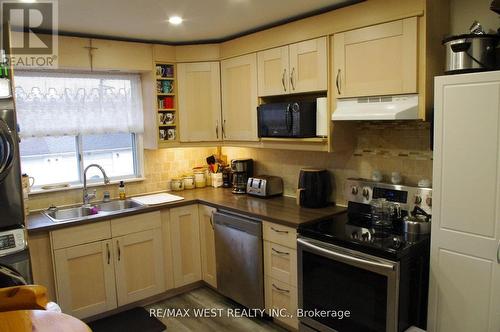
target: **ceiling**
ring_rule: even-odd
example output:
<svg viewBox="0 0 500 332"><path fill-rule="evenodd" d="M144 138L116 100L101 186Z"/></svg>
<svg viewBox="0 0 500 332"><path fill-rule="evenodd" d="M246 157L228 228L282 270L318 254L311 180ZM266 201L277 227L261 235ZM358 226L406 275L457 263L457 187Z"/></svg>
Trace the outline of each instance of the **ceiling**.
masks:
<svg viewBox="0 0 500 332"><path fill-rule="evenodd" d="M58 0L59 31L65 34L111 37L138 40L177 43L220 41L292 20L360 1L346 0L127 0ZM184 18L184 22L178 26L171 25L167 22L168 16L178 15Z"/></svg>

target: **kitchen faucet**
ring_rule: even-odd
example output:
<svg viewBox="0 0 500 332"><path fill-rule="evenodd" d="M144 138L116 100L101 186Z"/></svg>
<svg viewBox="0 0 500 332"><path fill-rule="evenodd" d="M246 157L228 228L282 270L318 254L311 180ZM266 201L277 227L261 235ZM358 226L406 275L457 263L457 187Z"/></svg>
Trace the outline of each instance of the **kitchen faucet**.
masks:
<svg viewBox="0 0 500 332"><path fill-rule="evenodd" d="M102 172L105 184L109 184L111 182L110 181L103 167L97 164L91 164L85 168L83 176L83 204L84 206L88 206L91 199L95 198L96 196L96 190L94 190L94 192L90 194L87 191L87 181L86 174L88 169L92 167L96 167L97 168Z"/></svg>

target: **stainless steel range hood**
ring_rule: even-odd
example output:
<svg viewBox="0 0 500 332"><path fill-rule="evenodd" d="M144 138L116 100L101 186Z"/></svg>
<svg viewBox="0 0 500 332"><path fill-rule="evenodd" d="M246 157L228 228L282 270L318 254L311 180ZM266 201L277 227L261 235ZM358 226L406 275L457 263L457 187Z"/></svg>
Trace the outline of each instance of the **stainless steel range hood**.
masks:
<svg viewBox="0 0 500 332"><path fill-rule="evenodd" d="M384 96L337 99L337 103L336 108L332 115L332 121L363 120L408 120L419 119L418 114L418 94L410 95Z"/></svg>

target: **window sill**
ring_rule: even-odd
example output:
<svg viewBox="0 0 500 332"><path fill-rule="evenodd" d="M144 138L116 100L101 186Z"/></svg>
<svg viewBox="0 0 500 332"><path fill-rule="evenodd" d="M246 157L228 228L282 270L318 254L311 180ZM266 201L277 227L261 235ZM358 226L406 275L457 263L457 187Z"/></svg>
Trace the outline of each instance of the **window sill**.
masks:
<svg viewBox="0 0 500 332"><path fill-rule="evenodd" d="M83 184L76 184L65 187L50 189L32 188L29 193L29 195L34 195L48 193L66 191L72 190L83 189ZM131 178L120 180L111 180L109 184L105 184L102 182L95 182L87 184L87 188L100 187L115 185L119 184L121 180L125 183L140 182L147 179L144 177L137 178Z"/></svg>

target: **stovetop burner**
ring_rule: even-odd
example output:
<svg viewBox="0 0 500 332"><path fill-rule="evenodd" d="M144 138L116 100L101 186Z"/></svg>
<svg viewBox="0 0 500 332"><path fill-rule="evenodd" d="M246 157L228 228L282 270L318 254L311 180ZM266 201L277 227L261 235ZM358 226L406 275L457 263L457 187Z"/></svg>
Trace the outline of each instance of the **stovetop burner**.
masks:
<svg viewBox="0 0 500 332"><path fill-rule="evenodd" d="M404 233L401 220L391 227L387 228L374 227L366 214L355 214L346 212L325 220L299 227L299 233L304 236L357 250L378 256L397 260L404 256L414 248L424 242L429 241L429 235L423 235L410 238Z"/></svg>

